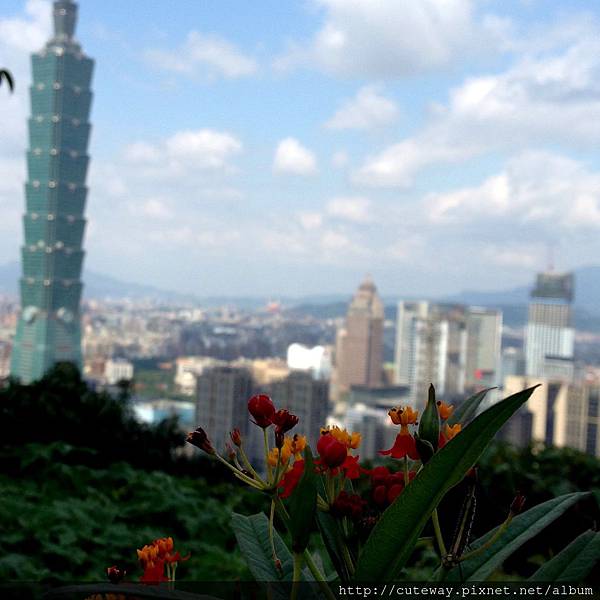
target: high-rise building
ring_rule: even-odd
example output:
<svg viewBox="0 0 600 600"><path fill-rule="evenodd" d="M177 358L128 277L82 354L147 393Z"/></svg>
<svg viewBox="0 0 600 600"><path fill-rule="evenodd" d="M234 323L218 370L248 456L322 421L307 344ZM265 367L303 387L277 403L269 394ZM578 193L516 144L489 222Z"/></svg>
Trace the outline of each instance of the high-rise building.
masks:
<svg viewBox="0 0 600 600"><path fill-rule="evenodd" d="M205 429L217 451L222 452L226 444L230 442L229 434L234 428L238 428L244 436L254 433L249 424L249 418L247 408L247 401L252 396L254 384L250 371L242 367L230 366L216 366L206 368L198 375L196 383L196 423ZM247 446L254 448L254 444L248 444Z"/></svg>
<svg viewBox="0 0 600 600"><path fill-rule="evenodd" d="M87 152L90 130L89 117L92 95L90 89L93 61L84 55L74 36L78 5L69 0L54 1L54 34L43 49L32 57L33 82L30 90L32 115L29 121L28 180L25 187L26 211L24 218L24 245L22 249L21 312L12 354L11 374L26 383L37 379L57 361L69 361L81 366L80 300L82 291L81 273L84 254L82 244L85 225L84 212L87 190L85 183L89 159Z"/></svg>
<svg viewBox="0 0 600 600"><path fill-rule="evenodd" d="M479 388L485 388L497 386L501 381L502 364L501 353L502 329L502 313L497 310L474 307L469 307L466 314L467 351L466 362L466 376L465 383L467 392L475 391Z"/></svg>
<svg viewBox="0 0 600 600"><path fill-rule="evenodd" d="M417 408L422 408L427 398L427 390L430 384L434 384L438 396L451 400L459 399L469 392L498 384L500 375L500 348L502 315L498 311L453 304L435 304L423 301L417 302L401 301L398 306L396 335L395 364L396 384L408 386L410 403Z"/></svg>
<svg viewBox="0 0 600 600"><path fill-rule="evenodd" d="M329 383L323 380L317 380L308 371L292 371L285 378L274 381L259 391L269 394L277 407L288 409L291 413L299 417L299 424L290 432L306 435L314 451L320 434L320 428L326 425L329 406Z"/></svg>
<svg viewBox="0 0 600 600"><path fill-rule="evenodd" d="M531 293L525 341L526 375L540 377L569 379L573 378L574 336L572 305L574 288L574 274L540 273L537 277L536 284Z"/></svg>
<svg viewBox="0 0 600 600"><path fill-rule="evenodd" d="M335 373L336 394L347 393L352 385L365 385L371 387L376 387L383 384L383 342L384 306L377 292L375 285L370 279L366 279L359 287L352 300L345 321L345 326L338 330L336 344Z"/></svg>

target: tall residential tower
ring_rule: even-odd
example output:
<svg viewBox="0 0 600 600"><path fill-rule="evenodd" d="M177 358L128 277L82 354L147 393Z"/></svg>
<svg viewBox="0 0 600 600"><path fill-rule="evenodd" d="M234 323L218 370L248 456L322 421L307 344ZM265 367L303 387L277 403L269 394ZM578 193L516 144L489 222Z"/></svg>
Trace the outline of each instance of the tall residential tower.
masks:
<svg viewBox="0 0 600 600"><path fill-rule="evenodd" d="M57 361L69 361L81 366L80 302L82 290L81 273L84 254L82 244L85 225L84 213L87 191L85 183L89 159L87 152L90 131L89 116L92 97L90 86L94 62L84 55L74 36L78 5L69 0L58 0L53 6L54 34L43 49L32 56L31 117L29 121L29 149L27 153L28 180L25 187L26 211L24 218L24 244L22 248L21 313L12 355L11 374L25 383L37 379Z"/></svg>
<svg viewBox="0 0 600 600"><path fill-rule="evenodd" d="M335 371L336 395L342 394L349 391L351 386L356 385L371 387L381 386L383 382L383 344L384 306L372 281L368 278L360 285L351 302L347 314L344 327L338 330L336 345L336 367Z"/></svg>
<svg viewBox="0 0 600 600"><path fill-rule="evenodd" d="M572 302L574 293L574 278L572 273L550 273L538 273L535 287L531 293L525 342L526 374L530 376L569 379L573 378L574 335Z"/></svg>

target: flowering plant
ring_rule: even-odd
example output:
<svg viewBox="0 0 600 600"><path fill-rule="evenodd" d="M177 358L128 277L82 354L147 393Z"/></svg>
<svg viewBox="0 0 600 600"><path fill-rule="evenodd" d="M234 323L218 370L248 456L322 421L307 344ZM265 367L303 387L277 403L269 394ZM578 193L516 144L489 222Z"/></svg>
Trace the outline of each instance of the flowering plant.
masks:
<svg viewBox="0 0 600 600"><path fill-rule="evenodd" d="M536 387L526 389L477 414L488 389L477 393L457 408L437 400L432 385L422 415L410 405L389 410L391 423L400 427L392 447L378 453L389 458L389 464L365 470L359 463L361 434L333 426L321 428L314 457L305 436L292 432L300 420L285 409L278 410L269 396L255 395L247 402L251 420L262 432L264 447L264 470L250 463L245 440L238 429L231 432L232 444L224 457L218 452L200 426L186 440L224 464L238 480L264 494L268 500L268 517L262 513L248 517L234 513L232 525L249 567L258 581L293 581L292 596L297 596L299 581L317 581L325 595L331 598L328 582L377 582L399 580L417 544L424 540L423 531L430 522L440 562L434 577L441 581L484 580L500 567L505 558L589 493L566 494L522 513L526 498L517 493L501 525L470 544L469 538L475 506L476 463L489 442L513 413L528 400ZM596 546L578 566L577 579L592 569L599 554L596 532L586 532L537 572L547 580L565 576L565 556L577 552L594 538ZM446 493L453 487L464 491L461 508L456 515L444 515L443 523L453 520L453 531L442 529L438 508ZM323 561L308 550L311 534L319 534L335 572L324 573ZM287 529L292 543L288 547L275 528L279 524Z"/></svg>

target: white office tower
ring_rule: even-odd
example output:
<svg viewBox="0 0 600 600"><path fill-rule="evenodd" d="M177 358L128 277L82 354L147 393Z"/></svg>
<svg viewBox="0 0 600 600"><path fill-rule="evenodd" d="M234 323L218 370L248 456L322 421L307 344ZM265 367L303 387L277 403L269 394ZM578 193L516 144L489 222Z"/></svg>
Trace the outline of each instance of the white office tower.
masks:
<svg viewBox="0 0 600 600"><path fill-rule="evenodd" d="M558 378L568 380L573 379L574 335L572 305L574 285L574 274L540 273L537 277L535 288L531 292L525 342L526 374L533 377Z"/></svg>
<svg viewBox="0 0 600 600"><path fill-rule="evenodd" d="M497 386L501 383L502 362L501 353L502 327L502 313L497 310L475 307L469 307L466 314L467 337L466 382L467 391L474 391L480 387L487 388Z"/></svg>
<svg viewBox="0 0 600 600"><path fill-rule="evenodd" d="M287 348L287 365L290 369L310 372L315 379L330 379L332 367L331 351L329 347L320 346L308 347L302 344L294 343Z"/></svg>
<svg viewBox="0 0 600 600"><path fill-rule="evenodd" d="M427 390L431 382L435 386L437 395L448 400L458 400L473 391L498 384L500 375L500 351L502 316L498 311L453 304L435 304L427 302L402 302L398 304L395 362L396 384L409 386L409 397L411 404L417 408L423 408L427 397Z"/></svg>

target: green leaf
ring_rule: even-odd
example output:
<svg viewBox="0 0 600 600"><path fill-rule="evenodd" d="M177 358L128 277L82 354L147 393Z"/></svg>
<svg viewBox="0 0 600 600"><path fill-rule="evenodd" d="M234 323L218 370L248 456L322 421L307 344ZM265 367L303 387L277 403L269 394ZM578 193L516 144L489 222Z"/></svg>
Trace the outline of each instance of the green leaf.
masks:
<svg viewBox="0 0 600 600"><path fill-rule="evenodd" d="M306 446L304 453L304 471L299 481L290 498L289 507L290 519L289 528L292 538L292 545L294 552L301 553L307 547L311 531L313 526L317 502L317 477L310 447Z"/></svg>
<svg viewBox="0 0 600 600"><path fill-rule="evenodd" d="M269 538L269 521L265 514L259 513L248 517L240 514L234 513L231 520L231 525L241 551L256 581L291 581L293 572L293 559L289 550L277 532L273 530L275 548L282 567L281 573L275 566L272 554Z"/></svg>
<svg viewBox="0 0 600 600"><path fill-rule="evenodd" d="M355 577L359 581L384 581L396 578L412 553L420 534L434 510L448 490L462 480L467 471L473 466L496 433L510 417L533 393L536 386L517 393L491 407L475 418L463 431L444 446L429 462L383 514L368 539L358 561Z"/></svg>
<svg viewBox="0 0 600 600"><path fill-rule="evenodd" d="M453 413L447 420L447 424L451 426L459 422L464 425L470 421L475 416L480 405L488 392L496 388L492 387L480 391L466 399Z"/></svg>
<svg viewBox="0 0 600 600"><path fill-rule="evenodd" d="M600 533L589 530L583 533L549 561L541 566L529 580L534 581L563 582L580 582L584 580L600 560Z"/></svg>
<svg viewBox="0 0 600 600"><path fill-rule="evenodd" d="M341 535L337 522L330 514L319 510L316 514L316 521L324 544L333 565L340 577L343 581L347 581L349 577L340 549Z"/></svg>
<svg viewBox="0 0 600 600"><path fill-rule="evenodd" d="M461 563L461 567L450 570L445 576L444 581L483 581L489 576L512 554L525 543L553 522L577 502L590 495L590 492L579 492L561 496L547 501L532 508L515 517L498 540L480 554ZM469 549L473 551L480 547L495 533L496 528L475 541Z"/></svg>

